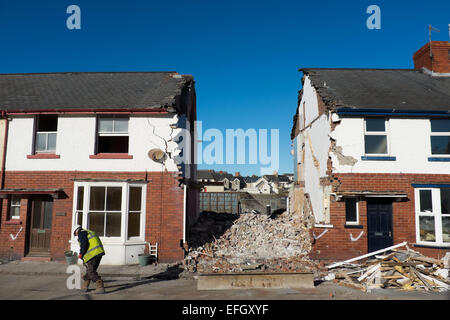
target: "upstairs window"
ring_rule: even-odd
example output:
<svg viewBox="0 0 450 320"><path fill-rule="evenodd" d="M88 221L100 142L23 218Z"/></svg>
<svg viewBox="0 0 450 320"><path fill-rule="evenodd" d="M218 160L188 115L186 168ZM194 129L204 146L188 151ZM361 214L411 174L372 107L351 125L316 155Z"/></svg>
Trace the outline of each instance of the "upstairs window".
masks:
<svg viewBox="0 0 450 320"><path fill-rule="evenodd" d="M365 143L365 155L388 155L388 139L386 125L387 122L385 118L365 118L365 138L364 136Z"/></svg>
<svg viewBox="0 0 450 320"><path fill-rule="evenodd" d="M39 115L36 119L35 145L35 153L55 153L56 149L57 127L58 117L55 115Z"/></svg>
<svg viewBox="0 0 450 320"><path fill-rule="evenodd" d="M128 153L129 141L128 130L129 116L113 115L109 116L100 116L98 119L97 146L97 153Z"/></svg>
<svg viewBox="0 0 450 320"><path fill-rule="evenodd" d="M434 155L446 155L446 156L450 155L450 119L431 119L431 154Z"/></svg>

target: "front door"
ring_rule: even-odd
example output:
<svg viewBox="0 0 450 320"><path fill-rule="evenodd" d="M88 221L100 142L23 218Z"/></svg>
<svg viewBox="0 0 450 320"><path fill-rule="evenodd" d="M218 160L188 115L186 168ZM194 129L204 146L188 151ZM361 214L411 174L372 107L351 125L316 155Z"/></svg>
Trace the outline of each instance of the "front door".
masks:
<svg viewBox="0 0 450 320"><path fill-rule="evenodd" d="M48 199L31 199L31 223L30 227L29 248L29 254L43 254L45 255L50 253L51 225L52 227L53 200Z"/></svg>
<svg viewBox="0 0 450 320"><path fill-rule="evenodd" d="M388 198L367 198L367 210L368 232L368 253L389 247L393 245L392 224L392 200Z"/></svg>

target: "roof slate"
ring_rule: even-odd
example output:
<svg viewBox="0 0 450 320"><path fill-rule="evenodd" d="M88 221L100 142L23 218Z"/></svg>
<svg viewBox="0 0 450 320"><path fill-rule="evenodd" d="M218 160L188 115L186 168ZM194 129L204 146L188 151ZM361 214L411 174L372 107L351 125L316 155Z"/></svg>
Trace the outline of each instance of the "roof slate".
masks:
<svg viewBox="0 0 450 320"><path fill-rule="evenodd" d="M401 110L406 111L425 111L450 112L450 77L434 77L419 70L405 69L323 69L307 68L300 70L311 79L312 83L326 104L330 102L336 108Z"/></svg>
<svg viewBox="0 0 450 320"><path fill-rule="evenodd" d="M155 109L166 108L174 105L176 96L180 94L184 84L193 78L179 75L175 72L69 72L67 73L15 74L0 74L0 110L5 111L27 112L49 110L80 109Z"/></svg>

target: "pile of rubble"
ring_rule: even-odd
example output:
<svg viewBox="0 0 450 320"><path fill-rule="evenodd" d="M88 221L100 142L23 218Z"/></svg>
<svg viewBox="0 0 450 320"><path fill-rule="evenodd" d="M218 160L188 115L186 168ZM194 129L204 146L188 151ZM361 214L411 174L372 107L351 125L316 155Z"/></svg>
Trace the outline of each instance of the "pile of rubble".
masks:
<svg viewBox="0 0 450 320"><path fill-rule="evenodd" d="M449 265L448 257L440 260L424 256L418 252L411 250L406 244L406 250L394 249L390 250L390 253L385 253L381 255L376 255L362 264L354 264L346 262L338 263L328 266L330 272L323 280L333 280L341 285L358 289L365 292L369 292L373 289L378 288L398 288L404 290L423 290L433 292L441 292L450 290Z"/></svg>
<svg viewBox="0 0 450 320"><path fill-rule="evenodd" d="M210 273L227 273L251 271L256 272L311 272L317 269L317 264L306 256L312 248L308 230L311 220L285 212L274 217L256 213L247 213L233 218L230 214L228 219L222 215L212 214L201 217L196 225L191 228L190 237L190 250L184 261L185 268L191 272Z"/></svg>

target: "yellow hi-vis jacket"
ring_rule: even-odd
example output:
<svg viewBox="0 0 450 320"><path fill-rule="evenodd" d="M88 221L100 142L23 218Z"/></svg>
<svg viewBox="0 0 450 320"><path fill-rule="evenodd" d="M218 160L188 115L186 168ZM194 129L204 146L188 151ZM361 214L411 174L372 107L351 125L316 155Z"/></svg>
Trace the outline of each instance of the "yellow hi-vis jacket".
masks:
<svg viewBox="0 0 450 320"><path fill-rule="evenodd" d="M90 260L96 256L105 252L102 243L100 239L93 231L89 230L84 230L87 232L88 236L89 246L87 251L84 255L82 260L86 263Z"/></svg>

